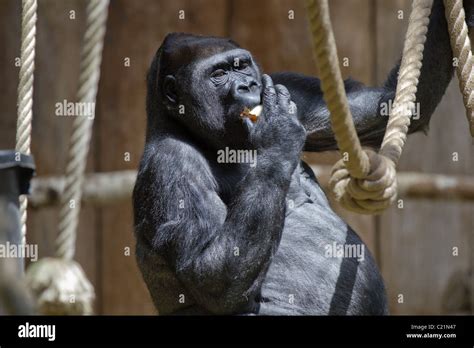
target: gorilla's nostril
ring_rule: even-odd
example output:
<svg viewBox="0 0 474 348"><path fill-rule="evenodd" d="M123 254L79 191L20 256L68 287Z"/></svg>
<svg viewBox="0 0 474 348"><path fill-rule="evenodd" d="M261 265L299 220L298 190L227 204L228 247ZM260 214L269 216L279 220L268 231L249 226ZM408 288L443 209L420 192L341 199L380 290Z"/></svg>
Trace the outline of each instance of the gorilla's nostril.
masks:
<svg viewBox="0 0 474 348"><path fill-rule="evenodd" d="M250 90L249 86L245 85L240 85L237 89L238 92L241 93L246 93L250 92Z"/></svg>
<svg viewBox="0 0 474 348"><path fill-rule="evenodd" d="M250 81L239 81L234 84L231 90L232 96L235 101L239 104L246 107L251 108L259 104L260 102L260 90L258 84L251 80Z"/></svg>

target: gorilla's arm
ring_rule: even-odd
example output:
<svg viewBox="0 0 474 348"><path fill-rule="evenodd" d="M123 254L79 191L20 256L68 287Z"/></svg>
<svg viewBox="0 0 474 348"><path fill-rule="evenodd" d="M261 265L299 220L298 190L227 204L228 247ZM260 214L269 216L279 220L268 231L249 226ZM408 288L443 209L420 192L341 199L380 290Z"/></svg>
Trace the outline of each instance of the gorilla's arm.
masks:
<svg viewBox="0 0 474 348"><path fill-rule="evenodd" d="M168 138L148 145L140 168L134 193L137 229L148 233L145 237L158 254L164 255L171 269L200 307L217 314L229 314L239 312L251 312L255 297L259 291L273 253L278 245L285 217L285 198L294 165L267 159L264 154L259 159L259 165L251 168L238 186L228 207L222 202L217 192L217 185L208 163L196 147L174 138Z"/></svg>
<svg viewBox="0 0 474 348"><path fill-rule="evenodd" d="M453 67L452 56L443 4L441 0L435 0L432 9L423 59L423 64L419 81L417 95L417 102L420 108L420 116L412 119L409 129L409 133L426 129L433 113L441 99L453 75ZM285 85L289 90L298 108L298 116L308 133L305 147L306 151L320 151L337 149L337 145L330 125L329 112L323 99L319 79L292 73L278 73L271 75L274 82ZM394 101L399 63L392 70L383 86L377 88L367 87L362 84L349 79L344 82L349 103L356 129L363 145L375 147L379 147L383 138L388 118L387 114L381 114L382 107L388 105L389 101ZM466 16L469 27L474 25L473 0L465 1Z"/></svg>
<svg viewBox="0 0 474 348"><path fill-rule="evenodd" d="M271 75L275 82L286 86L290 92L293 100L297 106L297 114L301 124L305 127L307 134L304 151L316 151L336 150L337 146L331 126L330 119L330 114L324 101L319 79L295 73L284 72ZM367 87L356 81L349 79L344 81L349 105L357 132L363 145L376 148L380 145L384 135L388 117L380 114L379 107L385 101L393 99L395 93L387 88L379 88ZM410 126L410 132L414 128L414 121ZM426 120L426 117L419 119Z"/></svg>

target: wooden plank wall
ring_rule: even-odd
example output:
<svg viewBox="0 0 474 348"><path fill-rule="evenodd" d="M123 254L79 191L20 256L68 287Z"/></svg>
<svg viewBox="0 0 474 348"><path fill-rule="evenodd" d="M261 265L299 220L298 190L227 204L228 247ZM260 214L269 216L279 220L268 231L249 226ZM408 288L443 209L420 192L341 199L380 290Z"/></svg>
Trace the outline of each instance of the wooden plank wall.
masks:
<svg viewBox="0 0 474 348"><path fill-rule="evenodd" d="M143 148L145 125L145 74L154 53L167 33L177 31L211 35L229 36L254 54L265 72L288 70L314 75L318 72L312 54L304 4L302 0L172 0L145 0L139 1L111 0L94 134L87 171L110 171L136 168ZM381 265L389 293L392 313L401 314L466 312L464 290L468 280L467 273L473 269L473 203L458 203L407 201L402 210L394 208L379 218L354 215L335 207L363 237ZM39 4L38 41L33 134L33 148L40 176L63 173L71 119L54 117L54 104L64 99L74 100L77 81L80 40L83 31L85 0L41 0ZM84 207L79 228L77 258L94 284L97 292L96 311L103 314L151 314L155 312L135 263L131 203L120 203L101 208ZM370 84L382 81L400 54L409 14L409 0L330 0L330 7L340 58L349 57L349 66L341 66L343 74ZM408 143L401 166L405 170L458 174L471 174L474 168L473 151L468 134L457 86L454 82L434 117L430 137L414 136ZM16 90L19 69L12 63L19 54L20 0L3 0L0 9L0 43L6 49L0 50L0 81L9 81L0 85L0 104L3 110L0 119L0 148L14 147ZM57 220L57 208L29 213L29 242L39 244L41 256L51 255ZM305 160L315 164L331 164L339 157L334 153L305 154ZM453 246L459 246L459 256L451 256ZM454 151L459 153L459 162L450 161ZM404 10L404 20L397 19L397 10ZM404 294L404 303L398 304L398 294ZM70 11L75 11L76 19L70 19ZM185 15L185 20L178 18L182 9Z"/></svg>

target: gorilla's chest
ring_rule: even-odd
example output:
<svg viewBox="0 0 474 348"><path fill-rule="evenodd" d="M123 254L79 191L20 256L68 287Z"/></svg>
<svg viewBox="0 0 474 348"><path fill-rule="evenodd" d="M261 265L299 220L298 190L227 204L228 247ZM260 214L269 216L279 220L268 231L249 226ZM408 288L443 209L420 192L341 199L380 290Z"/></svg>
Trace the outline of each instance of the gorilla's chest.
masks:
<svg viewBox="0 0 474 348"><path fill-rule="evenodd" d="M317 182L306 174L303 169L297 168L293 177L286 199L286 210L285 223L279 248L277 253L285 253L292 258L292 253L300 255L306 253L303 257L307 257L308 261L311 262L311 257L317 254L323 253L325 245L334 241L344 243L349 227L332 209L325 194Z"/></svg>
<svg viewBox="0 0 474 348"><path fill-rule="evenodd" d="M338 244L344 244L349 234L354 234L343 220L333 212L324 193L318 184L303 173L296 170L287 197L287 205L285 223L280 242L269 269L262 287L262 296L268 300L262 304L261 311L278 314L323 314L328 312L339 274L341 259L327 259L326 254L327 245Z"/></svg>

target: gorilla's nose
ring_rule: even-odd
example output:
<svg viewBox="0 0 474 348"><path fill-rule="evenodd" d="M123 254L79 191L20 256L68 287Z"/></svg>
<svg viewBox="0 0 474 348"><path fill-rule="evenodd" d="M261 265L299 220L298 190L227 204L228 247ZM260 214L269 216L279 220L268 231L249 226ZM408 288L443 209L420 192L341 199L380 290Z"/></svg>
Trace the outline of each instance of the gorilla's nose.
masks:
<svg viewBox="0 0 474 348"><path fill-rule="evenodd" d="M257 82L253 79L249 80L241 81L236 81L233 86L232 91L232 95L235 101L236 101L247 107L251 108L255 106L260 104L260 100L261 88Z"/></svg>

